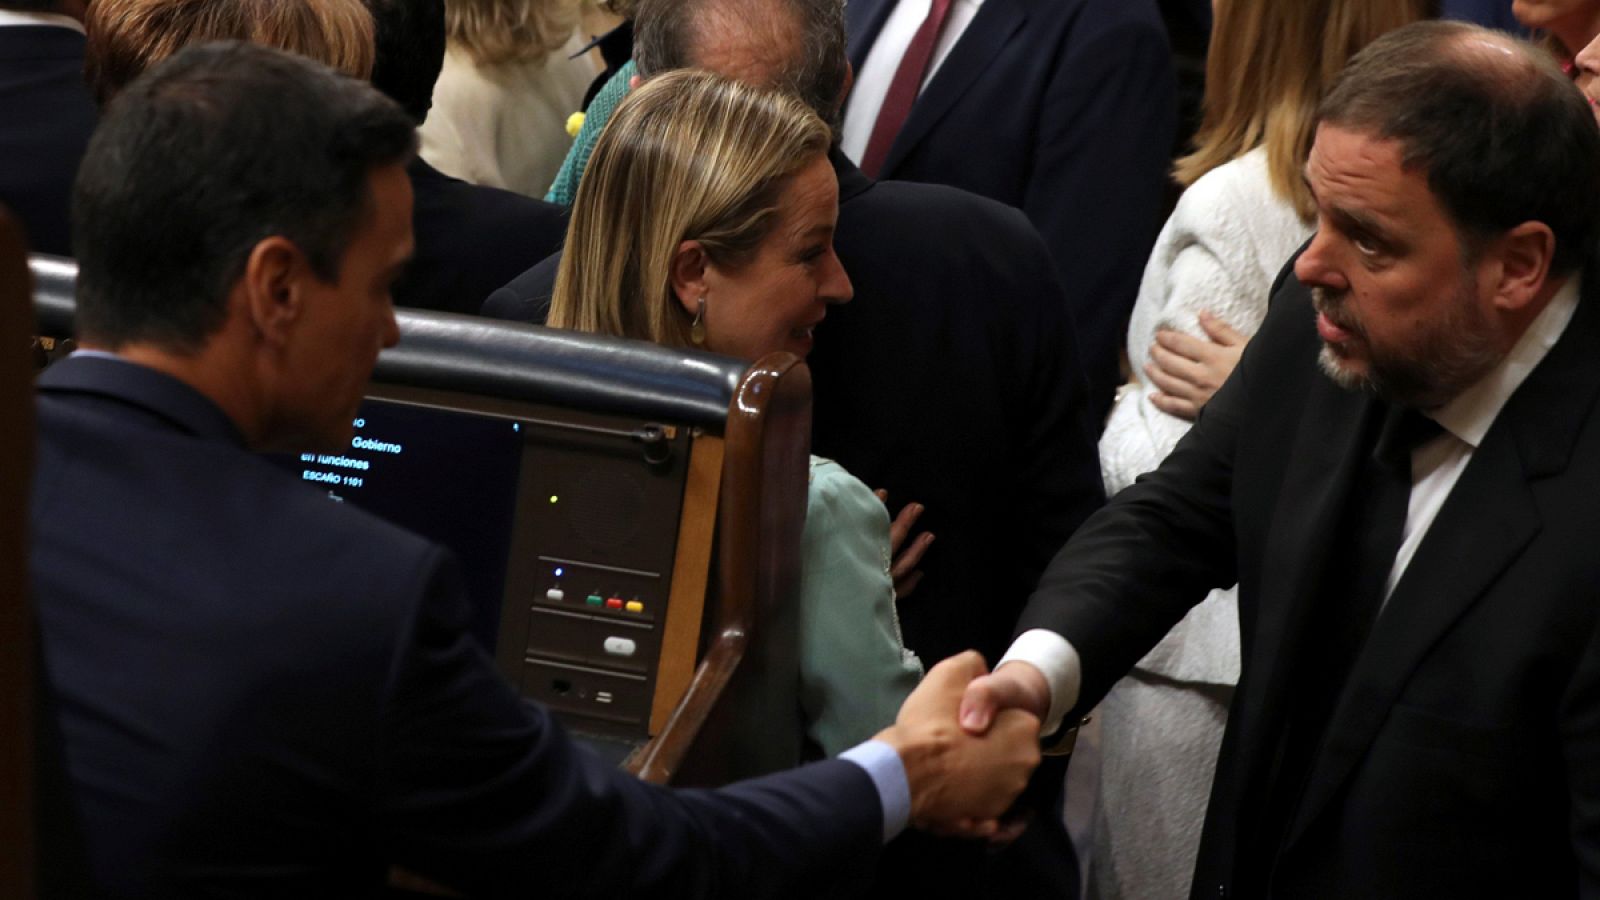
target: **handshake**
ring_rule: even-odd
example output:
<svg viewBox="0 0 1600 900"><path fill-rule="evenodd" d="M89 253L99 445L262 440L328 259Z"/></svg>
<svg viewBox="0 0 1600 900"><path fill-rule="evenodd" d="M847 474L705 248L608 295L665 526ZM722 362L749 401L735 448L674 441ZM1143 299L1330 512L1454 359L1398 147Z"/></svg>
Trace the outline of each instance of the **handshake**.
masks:
<svg viewBox="0 0 1600 900"><path fill-rule="evenodd" d="M1040 716L1023 708L1002 708L1009 705L975 701L984 701L984 686L993 682L980 655L972 650L937 663L901 707L895 723L876 736L896 750L905 767L912 798L911 825L940 833L970 837L991 837L998 833L1001 820L1040 761L1039 736Z"/></svg>

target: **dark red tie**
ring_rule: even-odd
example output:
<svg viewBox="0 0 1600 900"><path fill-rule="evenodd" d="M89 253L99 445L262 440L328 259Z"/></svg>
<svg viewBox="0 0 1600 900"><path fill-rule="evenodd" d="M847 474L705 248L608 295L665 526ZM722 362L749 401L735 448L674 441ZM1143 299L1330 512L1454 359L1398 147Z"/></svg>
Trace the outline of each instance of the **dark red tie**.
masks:
<svg viewBox="0 0 1600 900"><path fill-rule="evenodd" d="M890 149L910 113L926 75L941 31L954 0L933 0L929 13L909 44L884 99L861 163L861 170L870 177L877 178Z"/></svg>

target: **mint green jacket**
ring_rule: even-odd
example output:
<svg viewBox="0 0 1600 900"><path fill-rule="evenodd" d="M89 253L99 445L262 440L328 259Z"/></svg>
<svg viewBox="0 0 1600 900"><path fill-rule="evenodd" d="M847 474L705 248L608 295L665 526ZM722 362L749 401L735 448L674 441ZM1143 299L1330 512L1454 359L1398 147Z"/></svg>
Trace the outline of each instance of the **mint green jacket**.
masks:
<svg viewBox="0 0 1600 900"><path fill-rule="evenodd" d="M922 677L922 664L903 646L890 573L889 518L885 507L866 485L832 460L811 456L807 512L802 537L800 602L799 606L801 699L806 735L828 758L869 738L893 722L901 704Z"/></svg>

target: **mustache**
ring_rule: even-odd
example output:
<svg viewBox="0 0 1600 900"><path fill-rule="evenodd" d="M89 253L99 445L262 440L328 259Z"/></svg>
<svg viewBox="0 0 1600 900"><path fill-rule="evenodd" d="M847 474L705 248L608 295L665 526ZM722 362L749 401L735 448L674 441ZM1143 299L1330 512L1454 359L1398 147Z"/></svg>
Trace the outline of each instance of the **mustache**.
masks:
<svg viewBox="0 0 1600 900"><path fill-rule="evenodd" d="M1334 293L1321 286L1313 286L1310 290L1314 309L1334 325L1360 338L1365 338L1364 328L1348 311L1344 304L1345 292Z"/></svg>

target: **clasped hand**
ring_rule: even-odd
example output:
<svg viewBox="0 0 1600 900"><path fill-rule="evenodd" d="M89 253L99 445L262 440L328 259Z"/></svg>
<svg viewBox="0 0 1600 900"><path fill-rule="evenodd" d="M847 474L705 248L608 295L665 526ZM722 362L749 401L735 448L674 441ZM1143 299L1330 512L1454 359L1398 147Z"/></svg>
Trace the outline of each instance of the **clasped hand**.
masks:
<svg viewBox="0 0 1600 900"><path fill-rule="evenodd" d="M973 734L958 723L958 713L964 693L972 682L988 673L981 655L969 650L936 664L902 706L895 724L877 736L895 748L904 763L911 790L913 826L943 833L971 837L992 837L999 831L1001 818L1024 788L1039 759L1039 716L1021 709L997 710L984 734Z"/></svg>

